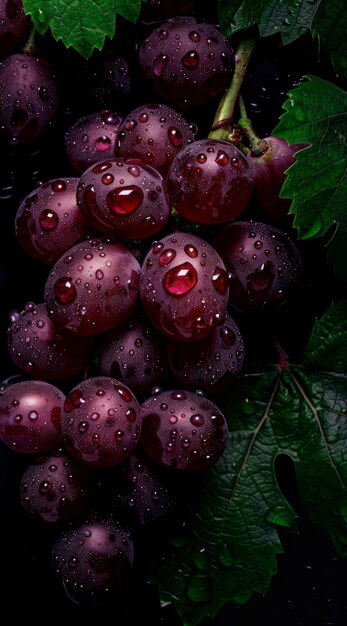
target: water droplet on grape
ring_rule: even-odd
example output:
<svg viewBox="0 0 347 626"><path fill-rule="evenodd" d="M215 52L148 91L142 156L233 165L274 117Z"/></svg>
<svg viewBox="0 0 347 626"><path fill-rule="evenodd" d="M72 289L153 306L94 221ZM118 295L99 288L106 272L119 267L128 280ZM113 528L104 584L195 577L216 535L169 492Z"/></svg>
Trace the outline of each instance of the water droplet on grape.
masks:
<svg viewBox="0 0 347 626"><path fill-rule="evenodd" d="M196 270L188 261L173 268L166 273L163 280L163 284L166 291L171 295L176 296L180 296L185 294L192 290L198 281L198 276Z"/></svg>
<svg viewBox="0 0 347 626"><path fill-rule="evenodd" d="M141 204L143 200L143 192L139 187L131 185L126 187L114 189L107 194L107 205L111 210L120 215L129 214L136 210Z"/></svg>

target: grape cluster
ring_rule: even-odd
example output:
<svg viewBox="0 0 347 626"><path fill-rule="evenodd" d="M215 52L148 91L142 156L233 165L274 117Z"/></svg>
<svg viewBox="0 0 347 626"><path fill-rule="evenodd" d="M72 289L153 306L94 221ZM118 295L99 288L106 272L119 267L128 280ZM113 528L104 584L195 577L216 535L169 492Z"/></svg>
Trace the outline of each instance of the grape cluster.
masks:
<svg viewBox="0 0 347 626"><path fill-rule="evenodd" d="M14 18L5 15L6 54L0 64L0 138L5 149L28 154L48 142L57 155L52 175L22 192L14 216L15 244L35 267L43 267L44 278L27 301L8 313L7 349L17 376L4 380L0 389L0 442L10 449L29 458L19 486L22 507L34 521L58 528L52 547L52 566L68 599L86 607L101 604L112 594L120 599L136 560L138 527L156 527L176 515L181 505L182 476L203 475L223 455L228 439L228 423L219 405L218 392L237 384L239 374L252 369L252 347L247 337L247 312L275 315L279 306L293 301L302 277L302 258L292 230L285 227L289 206L278 197L285 170L293 161L294 149L269 137L265 154L247 155L247 142L237 144L205 134L199 110L212 109L231 81L235 67L234 51L220 32L218 26L194 15L194 2L163 3L152 0L144 5L135 68L146 89L131 108L125 95L130 94L132 70L124 57L96 57L81 68L84 93L90 92L89 105L72 111L49 59L19 51L28 19L22 20L21 2L13 2ZM271 181L264 191L264 169ZM121 110L114 110L114 101L122 103Z"/></svg>

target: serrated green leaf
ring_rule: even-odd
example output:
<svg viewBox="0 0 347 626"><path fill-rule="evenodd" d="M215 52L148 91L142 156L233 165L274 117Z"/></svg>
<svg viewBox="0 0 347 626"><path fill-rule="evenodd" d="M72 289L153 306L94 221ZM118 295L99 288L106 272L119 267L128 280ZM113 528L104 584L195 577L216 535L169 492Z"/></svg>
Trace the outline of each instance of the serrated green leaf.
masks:
<svg viewBox="0 0 347 626"><path fill-rule="evenodd" d="M284 44L289 44L308 32L317 37L322 55L331 57L337 71L347 72L347 59L345 51L347 26L347 6L345 0L275 0L221 0L219 7L219 20L223 34L228 37L239 31L258 25L260 36L265 37L280 34Z"/></svg>
<svg viewBox="0 0 347 626"><path fill-rule="evenodd" d="M322 316L315 321L310 338L306 346L304 364L309 367L313 367L317 369L338 373L343 373L347 372L347 300L343 300L339 302L332 304Z"/></svg>
<svg viewBox="0 0 347 626"><path fill-rule="evenodd" d="M305 239L324 235L333 228L328 247L328 257L339 277L347 279L347 249L345 244L347 232L347 214L346 210L347 182L347 93L338 87L318 77L308 76L309 80L300 84L288 93L289 99L284 104L285 111L272 134L285 138L290 143L304 142L310 145L296 154L296 161L287 171L287 176L281 191L281 196L293 199L290 211L295 217L293 224L298 230L299 238Z"/></svg>
<svg viewBox="0 0 347 626"><path fill-rule="evenodd" d="M62 40L66 47L73 47L84 57L89 58L95 48L101 50L107 37L112 38L115 32L116 18L116 12L133 22L137 20L140 12L141 0L23 0L24 11L30 15L37 30L43 35L49 27L55 39Z"/></svg>
<svg viewBox="0 0 347 626"><path fill-rule="evenodd" d="M190 626L198 623L206 616L215 616L220 607L230 600L240 604L246 602L254 592L266 593L277 567L277 555L282 549L276 526L294 527L296 514L284 497L278 485L274 467L277 456L286 455L292 459L297 474L301 497L313 521L329 530L337 549L343 554L347 554L344 538L347 534L346 514L347 456L347 415L346 411L347 379L329 374L308 373L301 368L290 367L286 370L244 377L225 395L223 407L229 422L230 433L226 451L215 466L205 476L192 504L192 512L187 523L185 543L170 541L159 560L153 562L152 579L160 585L162 599L173 603L185 624Z"/></svg>

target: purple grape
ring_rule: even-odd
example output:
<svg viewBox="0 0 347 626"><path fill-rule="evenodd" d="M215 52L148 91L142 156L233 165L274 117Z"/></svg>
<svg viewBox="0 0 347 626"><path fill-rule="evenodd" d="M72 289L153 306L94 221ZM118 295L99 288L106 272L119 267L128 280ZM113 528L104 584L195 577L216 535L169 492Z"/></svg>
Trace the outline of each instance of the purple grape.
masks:
<svg viewBox="0 0 347 626"><path fill-rule="evenodd" d="M167 187L171 203L178 213L187 219L199 224L219 224L232 220L245 210L251 198L253 191L253 182L252 171L245 156L232 144L223 140L203 139L193 143L179 152L174 159L170 167L167 178Z"/></svg>
<svg viewBox="0 0 347 626"><path fill-rule="evenodd" d="M226 39L214 25L205 22L199 23L195 18L178 16L162 24L153 30L141 44L139 52L139 61L144 77L155 92L179 108L188 109L206 104L222 93L229 85L234 67L234 54Z"/></svg>
<svg viewBox="0 0 347 626"><path fill-rule="evenodd" d="M0 391L0 440L7 446L18 453L37 454L51 450L58 446L61 438L60 421L65 395L55 386L42 380L30 380L15 383Z"/></svg>
<svg viewBox="0 0 347 626"><path fill-rule="evenodd" d="M92 165L102 160L113 158L118 131L122 120L117 114L109 110L103 110L80 118L66 131L64 140L67 157L71 165L78 174L81 174Z"/></svg>
<svg viewBox="0 0 347 626"><path fill-rule="evenodd" d="M140 409L142 420L142 429L140 443L146 454L155 462L166 467L178 470L197 470L212 466L224 451L226 443L228 431L226 420L216 405L203 396L190 391L176 390L174 391L164 391L153 396L140 405Z"/></svg>
<svg viewBox="0 0 347 626"><path fill-rule="evenodd" d="M81 465L61 448L47 456L37 458L34 463L27 468L22 478L20 486L20 495L21 503L28 514L35 519L47 523L57 523L72 519L86 507L90 500L94 490L94 476L90 468Z"/></svg>
<svg viewBox="0 0 347 626"><path fill-rule="evenodd" d="M86 218L94 228L103 233L112 235L120 239L141 239L154 235L164 227L168 221L170 214L169 200L163 178L158 171L149 166L133 164L132 159L124 159L120 157L116 160L102 161L88 168L81 177L77 191L77 201L80 208Z"/></svg>
<svg viewBox="0 0 347 626"><path fill-rule="evenodd" d="M151 325L147 318L139 312L135 312L121 325L107 333L101 345L100 351L99 364L101 375L112 376L121 380L138 395L150 392L153 387L161 384L168 372L168 363L165 343L159 331Z"/></svg>
<svg viewBox="0 0 347 626"><path fill-rule="evenodd" d="M228 225L215 236L213 244L219 252L230 274L230 304L238 310L257 309L277 305L285 301L288 297L290 292L298 283L301 270L301 258L297 247L288 234L274 226L265 223L253 221L238 221Z"/></svg>
<svg viewBox="0 0 347 626"><path fill-rule="evenodd" d="M22 0L3 0L0 4L0 57L5 57L17 51L27 35L30 27L30 18L24 12Z"/></svg>
<svg viewBox="0 0 347 626"><path fill-rule="evenodd" d="M65 379L73 376L80 372L86 364L93 345L92 338L76 336L62 332L48 315L45 303L36 304L29 301L21 312L16 311L11 314L12 322L7 335L9 353L13 362L24 372L30 376L44 380Z"/></svg>
<svg viewBox="0 0 347 626"><path fill-rule="evenodd" d="M224 320L228 298L228 290L229 278L222 259L213 247L206 241L192 234L176 232L154 243L143 261L140 280L140 294L144 309L150 321L163 333L170 338L180 341L194 341L205 337Z"/></svg>
<svg viewBox="0 0 347 626"><path fill-rule="evenodd" d="M104 58L99 58L96 56L86 62L81 73L81 85L82 93L92 100L96 106L104 108L112 108L126 103L131 95L133 87L133 73L131 65L128 59L122 54L115 55L113 52L110 57Z"/></svg>
<svg viewBox="0 0 347 626"><path fill-rule="evenodd" d="M191 125L176 111L170 107L162 104L145 104L133 110L120 124L116 145L116 155L133 159L138 159L139 164L148 164L154 167L165 177L175 155L185 146L194 141L195 128Z"/></svg>
<svg viewBox="0 0 347 626"><path fill-rule="evenodd" d="M59 580L66 595L73 603L86 606L93 606L105 603L108 597L120 597L126 588L133 563L134 555L133 541L128 531L110 517L102 518L93 515L71 529L66 531L54 542L52 552L52 566Z"/></svg>
<svg viewBox="0 0 347 626"><path fill-rule="evenodd" d="M141 452L137 449L127 460L113 468L107 477L103 485L103 490L105 494L105 504L111 509L115 516L119 516L133 526L156 526L168 520L173 514L178 503L171 483L167 480L167 476Z"/></svg>
<svg viewBox="0 0 347 626"><path fill-rule="evenodd" d="M64 408L61 418L61 429L67 449L77 460L95 467L108 467L124 461L134 451L139 439L141 426L138 401L130 389L121 382L113 378L100 376L86 379L73 388L67 396L64 404Z"/></svg>
<svg viewBox="0 0 347 626"><path fill-rule="evenodd" d="M227 313L223 324L214 329L207 337L195 343L192 351L190 344L183 344L172 340L168 341L168 351L170 368L178 381L188 388L194 391L198 389L210 393L214 393L230 386L235 378L242 370L245 354L243 339L238 326Z"/></svg>
<svg viewBox="0 0 347 626"><path fill-rule="evenodd" d="M45 302L50 316L57 325L66 330L84 336L100 334L119 324L131 314L135 307L139 296L139 284L140 266L138 261L128 248L118 242L111 243L109 240L93 239L84 241L72 248L56 262L49 275L45 287Z"/></svg>
<svg viewBox="0 0 347 626"><path fill-rule="evenodd" d="M17 211L15 219L15 231L18 242L25 252L40 262L48 264L53 264L70 248L76 243L85 239L91 230L89 223L77 205L76 196L79 178L63 178L51 180L42 184L24 198Z"/></svg>
<svg viewBox="0 0 347 626"><path fill-rule="evenodd" d="M25 54L17 53L4 58L0 65L0 136L12 146L25 145L32 143L44 134L52 121L56 118L58 107L57 85L51 74L48 64L41 58L33 57Z"/></svg>

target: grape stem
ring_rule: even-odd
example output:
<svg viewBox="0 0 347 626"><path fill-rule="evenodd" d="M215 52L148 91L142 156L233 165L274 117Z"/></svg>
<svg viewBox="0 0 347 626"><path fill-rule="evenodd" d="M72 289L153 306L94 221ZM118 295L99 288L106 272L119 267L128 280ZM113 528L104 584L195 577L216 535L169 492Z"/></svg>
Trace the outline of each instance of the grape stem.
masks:
<svg viewBox="0 0 347 626"><path fill-rule="evenodd" d="M230 86L224 94L220 102L213 122L211 130L208 136L212 139L223 139L227 140L230 133L234 113L234 109L237 101L244 77L246 73L250 58L255 45L255 38L246 38L239 43L235 55L235 71Z"/></svg>
<svg viewBox="0 0 347 626"><path fill-rule="evenodd" d="M251 121L248 117L244 102L241 93L239 96L239 105L240 113L241 117L238 123L238 125L242 130L248 141L251 152L253 156L260 156L267 152L269 148L268 142L264 139L260 139L255 132L252 125Z"/></svg>
<svg viewBox="0 0 347 626"><path fill-rule="evenodd" d="M35 43L36 29L34 25L33 25L31 29L27 40L25 44L22 49L23 54L32 55L35 53L36 48Z"/></svg>

